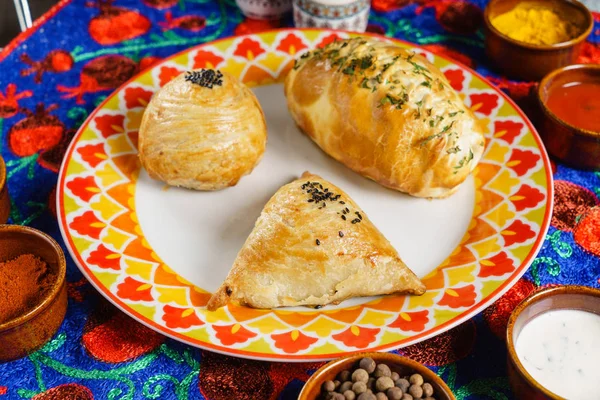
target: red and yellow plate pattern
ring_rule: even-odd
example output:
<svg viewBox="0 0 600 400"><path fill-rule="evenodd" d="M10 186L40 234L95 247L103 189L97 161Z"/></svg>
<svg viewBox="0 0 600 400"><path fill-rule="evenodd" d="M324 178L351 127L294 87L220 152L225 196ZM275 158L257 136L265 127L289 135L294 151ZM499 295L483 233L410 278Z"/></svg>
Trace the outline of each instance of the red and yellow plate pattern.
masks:
<svg viewBox="0 0 600 400"><path fill-rule="evenodd" d="M186 281L161 260L145 238L136 214L135 189L140 170L136 148L137 132L144 109L154 92L179 73L194 68L215 67L233 74L250 86L267 85L281 82L297 53L352 34L316 30L282 30L221 40L185 51L142 73L109 96L80 128L68 151L60 174L57 199L61 230L69 250L79 267L100 292L127 313L161 333L198 347L243 357L273 360L305 360L330 359L352 351L393 349L414 343L445 331L481 311L510 287L524 273L543 242L551 214L552 186L549 161L531 124L508 98L472 71L405 42L396 43L424 55L445 73L453 87L487 127L487 150L481 162L474 172L475 198L471 222L459 245L445 261L423 279L429 291L421 297L385 296L361 305L334 309L297 311L283 310L259 310L231 305L212 313L204 309L211 293Z"/></svg>

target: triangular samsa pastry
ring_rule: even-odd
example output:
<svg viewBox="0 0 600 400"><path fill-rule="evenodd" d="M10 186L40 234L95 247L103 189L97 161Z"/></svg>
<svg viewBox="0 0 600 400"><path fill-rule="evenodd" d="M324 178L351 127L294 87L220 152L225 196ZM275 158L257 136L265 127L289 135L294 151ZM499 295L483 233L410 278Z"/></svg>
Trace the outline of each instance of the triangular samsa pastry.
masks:
<svg viewBox="0 0 600 400"><path fill-rule="evenodd" d="M404 263L390 243L349 196L339 188L319 176L304 172L303 177L280 188L265 206L253 229L239 253L225 281L211 298L207 306L208 310L215 310L231 302L256 308L272 308L286 306L320 306L332 303L336 304L348 298L396 293L421 294L425 293L425 286Z"/></svg>

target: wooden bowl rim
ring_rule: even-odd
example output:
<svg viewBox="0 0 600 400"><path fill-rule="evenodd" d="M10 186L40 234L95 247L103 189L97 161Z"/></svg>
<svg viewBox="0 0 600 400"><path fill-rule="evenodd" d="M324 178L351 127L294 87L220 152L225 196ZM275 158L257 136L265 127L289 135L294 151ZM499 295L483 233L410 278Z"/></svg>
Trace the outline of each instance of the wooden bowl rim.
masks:
<svg viewBox="0 0 600 400"><path fill-rule="evenodd" d="M26 313L4 323L0 325L0 334L5 331L9 330L26 323L43 313L48 306L52 304L59 295L66 281L66 262L64 253L58 243L51 237L45 233L36 229L26 226L5 224L0 226L0 235L9 232L23 232L35 236L40 240L46 241L53 249L57 256L58 270L56 280L53 284L51 289L37 306Z"/></svg>
<svg viewBox="0 0 600 400"><path fill-rule="evenodd" d="M298 400L313 400L307 398L308 394L307 389L310 383L314 383L322 380L322 375L327 371L334 369L344 362L351 361L357 361L365 357L371 357L376 361L381 360L406 366L418 373L424 376L425 380L434 381L443 389L448 400L456 400L454 395L444 380L424 365L412 359L392 353L380 352L365 352L361 353L353 353L347 356L333 360L320 367L308 380L303 387L299 395Z"/></svg>
<svg viewBox="0 0 600 400"><path fill-rule="evenodd" d="M600 79L600 64L572 64L552 71L543 78L540 82L537 89L536 95L545 115L561 125L574 131L577 135L595 139L600 142L600 132L596 132L581 128L571 124L558 117L546 104L546 103L543 99L543 91L547 88L554 78L555 78L559 75L567 73L574 70L586 69L595 72Z"/></svg>
<svg viewBox="0 0 600 400"><path fill-rule="evenodd" d="M544 299L558 295L571 294L579 294L596 297L600 300L600 290L584 286L576 285L565 285L561 286L549 287L535 292L524 299L512 312L509 319L506 332L506 341L509 359L515 367L516 372L533 387L551 400L565 400L564 398L555 394L544 387L533 378L526 370L517 356L515 346L513 339L514 325L523 310L527 309L532 305Z"/></svg>
<svg viewBox="0 0 600 400"><path fill-rule="evenodd" d="M495 4L504 0L491 0L487 5L484 11L484 22L487 28L502 39L514 45L527 49L543 51L552 51L559 50L571 47L587 39L593 30L594 22L593 17L589 9L582 3L577 0L556 0L559 2L572 4L584 13L587 26L581 34L570 40L550 45L541 45L526 43L513 39L496 29L491 22L490 17L491 10ZM532 0L523 0L519 2L526 2ZM538 0L540 2L544 1Z"/></svg>

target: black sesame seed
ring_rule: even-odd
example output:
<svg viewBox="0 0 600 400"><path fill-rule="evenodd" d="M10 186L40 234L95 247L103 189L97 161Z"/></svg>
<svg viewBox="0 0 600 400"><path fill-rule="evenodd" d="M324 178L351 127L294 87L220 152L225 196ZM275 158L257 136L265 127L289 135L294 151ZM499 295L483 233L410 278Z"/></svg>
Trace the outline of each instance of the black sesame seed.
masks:
<svg viewBox="0 0 600 400"><path fill-rule="evenodd" d="M314 202L314 199L308 199L309 204L310 202Z"/></svg>
<svg viewBox="0 0 600 400"><path fill-rule="evenodd" d="M344 233L341 231L339 231L339 235L340 237L344 237Z"/></svg>
<svg viewBox="0 0 600 400"><path fill-rule="evenodd" d="M349 209L346 207L345 209L346 213L349 213Z"/></svg>
<svg viewBox="0 0 600 400"><path fill-rule="evenodd" d="M320 245L320 240L318 239L316 239L316 245Z"/></svg>
<svg viewBox="0 0 600 400"><path fill-rule="evenodd" d="M340 217L344 220L346 220L346 216L344 215L343 215Z"/></svg>
<svg viewBox="0 0 600 400"><path fill-rule="evenodd" d="M339 201L340 204L345 204L345 202L343 201Z"/></svg>
<svg viewBox="0 0 600 400"><path fill-rule="evenodd" d="M229 297L232 293L232 289L228 287L226 287L226 293Z"/></svg>

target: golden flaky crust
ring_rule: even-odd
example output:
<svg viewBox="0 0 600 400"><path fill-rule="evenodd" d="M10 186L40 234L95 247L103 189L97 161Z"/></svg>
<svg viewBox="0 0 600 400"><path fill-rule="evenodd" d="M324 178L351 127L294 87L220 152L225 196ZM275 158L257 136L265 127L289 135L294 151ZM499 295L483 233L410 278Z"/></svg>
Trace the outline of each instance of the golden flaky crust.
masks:
<svg viewBox="0 0 600 400"><path fill-rule="evenodd" d="M258 102L251 90L233 76L223 72L220 84L216 82L203 86L190 80L190 73L183 73L168 83L154 95L144 114L139 131L139 156L142 164L152 178L163 181L172 186L179 186L199 190L216 190L235 185L241 177L251 172L261 159L265 149L267 136L264 115ZM197 70L201 73L208 70Z"/></svg>
<svg viewBox="0 0 600 400"><path fill-rule="evenodd" d="M395 293L423 294L426 288L415 275L402 261L393 247L349 196L333 184L318 176L306 173L301 178L280 188L265 206L254 228L238 255L228 276L222 285L209 301L207 308L212 311L231 302L258 308L269 308L304 305L317 306L340 302L350 297L367 296Z"/></svg>
<svg viewBox="0 0 600 400"><path fill-rule="evenodd" d="M422 57L397 46L367 38L355 38L330 44L324 48L307 53L297 60L285 81L285 91L289 109L298 126L330 156L357 172L387 187L420 197L444 197L454 192L474 168L481 157L485 144L480 125L475 117L452 88L442 72Z"/></svg>

